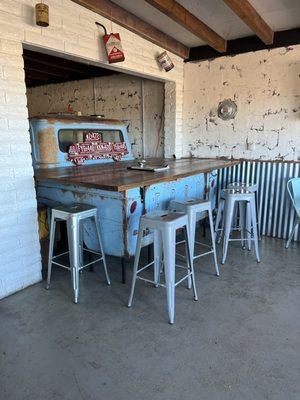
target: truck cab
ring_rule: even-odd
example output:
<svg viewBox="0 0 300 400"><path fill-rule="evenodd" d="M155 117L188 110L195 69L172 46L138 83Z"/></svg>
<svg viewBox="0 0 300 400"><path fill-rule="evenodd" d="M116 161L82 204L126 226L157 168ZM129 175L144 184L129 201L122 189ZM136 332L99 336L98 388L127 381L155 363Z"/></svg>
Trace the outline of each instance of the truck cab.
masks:
<svg viewBox="0 0 300 400"><path fill-rule="evenodd" d="M33 165L35 169L43 168L66 167L77 165L101 164L110 162L121 161L129 161L134 159L131 148L131 144L128 135L127 125L126 121L115 120L93 117L66 115L49 115L35 117L30 119L30 132L32 148Z"/></svg>

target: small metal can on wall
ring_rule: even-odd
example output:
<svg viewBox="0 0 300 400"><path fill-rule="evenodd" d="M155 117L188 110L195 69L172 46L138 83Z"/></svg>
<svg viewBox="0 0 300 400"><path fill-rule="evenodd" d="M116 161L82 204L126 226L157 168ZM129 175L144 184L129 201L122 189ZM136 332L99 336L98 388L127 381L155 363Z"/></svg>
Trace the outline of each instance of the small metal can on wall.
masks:
<svg viewBox="0 0 300 400"><path fill-rule="evenodd" d="M49 8L47 4L39 3L35 5L36 17L36 24L43 27L47 27L49 24Z"/></svg>
<svg viewBox="0 0 300 400"><path fill-rule="evenodd" d="M164 70L167 72L174 68L174 65L171 59L165 50L164 52L160 54L157 58L157 60Z"/></svg>

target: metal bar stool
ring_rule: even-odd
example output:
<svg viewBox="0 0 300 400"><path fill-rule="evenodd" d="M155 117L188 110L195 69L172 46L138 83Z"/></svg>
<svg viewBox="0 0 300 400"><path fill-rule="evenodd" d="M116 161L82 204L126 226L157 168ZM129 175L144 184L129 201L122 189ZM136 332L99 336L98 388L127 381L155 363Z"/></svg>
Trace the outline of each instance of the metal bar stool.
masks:
<svg viewBox="0 0 300 400"><path fill-rule="evenodd" d="M106 277L107 283L110 284L110 280L108 275L106 262L100 233L100 229L98 219L97 208L89 205L80 204L76 205L63 206L52 208L50 230L50 237L48 261L48 272L46 289L50 288L51 273L53 264L57 265L70 271L71 273L74 296L74 303L78 303L79 289L79 273L82 269L99 261L103 261L104 269ZM93 219L94 221L99 243L101 253L83 248L83 221L89 218ZM53 257L53 253L56 225L58 221L66 221L67 225L68 243L69 250ZM93 254L99 255L100 257L84 265L83 264L83 251ZM67 266L57 261L57 258L69 253L70 266Z"/></svg>
<svg viewBox="0 0 300 400"><path fill-rule="evenodd" d="M164 211L158 211L152 214L145 215L140 218L139 230L138 235L130 295L127 307L131 307L135 288L135 284L137 279L152 283L156 286L161 286L166 287L169 321L172 325L174 322L175 300L175 288L186 279L191 277L194 295L194 299L198 300L195 284L194 270L190 259L189 244L188 219L187 214ZM143 235L144 231L149 229L154 231L154 261L144 266L139 268L139 262L143 239ZM175 264L176 241L176 229L183 228L185 237L187 261L187 266L184 266ZM139 274L152 265L154 265L154 281L140 276ZM187 274L175 283L175 266L189 270ZM163 254L163 259L165 278L165 284L160 283L160 277Z"/></svg>
<svg viewBox="0 0 300 400"><path fill-rule="evenodd" d="M218 206L216 219L215 226L215 242L220 243L224 233L224 218L223 213L224 215L225 201L225 195L222 190L220 194L219 204ZM244 220L245 216L244 212L241 212L241 208L242 208L241 204L237 202L234 208L234 213L233 218L234 224L232 224L231 229L231 230L240 231L242 236L243 235L243 231L240 226L244 226ZM236 223L237 219L237 211L239 211L239 225Z"/></svg>
<svg viewBox="0 0 300 400"><path fill-rule="evenodd" d="M295 212L295 217L293 226L286 243L286 248L287 250L293 238L297 225L300 224L300 178L291 178L287 183L287 190L294 208Z"/></svg>
<svg viewBox="0 0 300 400"><path fill-rule="evenodd" d="M169 205L169 210L183 212L188 215L188 226L190 242L189 241L190 247L191 261L192 265L194 260L209 254L213 254L216 275L219 276L219 271L216 252L214 230L211 202L209 201L199 199L197 200L191 199L186 201L182 200L172 200ZM201 217L201 213L205 217L208 213L211 238L211 246L201 243L195 240L197 218ZM209 248L210 250L201 254L195 255L195 243ZM189 289L191 286L191 282L190 277L188 281ZM176 244L183 243L182 241Z"/></svg>
<svg viewBox="0 0 300 400"><path fill-rule="evenodd" d="M227 189L247 190L255 194L255 202L256 206L257 214L259 214L258 194L258 185L255 183L234 182L229 184L228 183ZM259 217L258 219L257 217L257 226L259 240L261 238ZM236 212L238 209L239 208L236 208Z"/></svg>
<svg viewBox="0 0 300 400"><path fill-rule="evenodd" d="M222 193L224 201L224 214L223 218L224 230L223 249L222 264L225 263L227 255L229 241L241 241L243 245L245 240L244 231L246 231L247 235L248 249L251 250L251 241L254 241L254 245L255 249L257 262L260 262L258 243L257 221L256 210L255 197L254 193L247 190L225 189ZM232 230L232 226L234 218L234 208L237 202L240 203L241 209L241 214L243 218L241 222L241 238L235 239L230 238L230 234ZM246 215L246 224L245 221L245 213Z"/></svg>
<svg viewBox="0 0 300 400"><path fill-rule="evenodd" d="M254 193L255 197L256 209L258 213L258 185L255 183L251 183L233 182L227 185L227 189L246 190ZM220 228L222 220L222 214L224 210L224 197L221 191L215 227L215 237L217 242L220 242L223 231L223 222ZM243 223L245 218L242 212L238 203L234 209L234 216L235 226L231 229L237 230L241 230L240 227ZM260 225L258 217L257 222L258 235L259 239L261 235L260 232ZM239 212L239 225L237 223L237 218Z"/></svg>

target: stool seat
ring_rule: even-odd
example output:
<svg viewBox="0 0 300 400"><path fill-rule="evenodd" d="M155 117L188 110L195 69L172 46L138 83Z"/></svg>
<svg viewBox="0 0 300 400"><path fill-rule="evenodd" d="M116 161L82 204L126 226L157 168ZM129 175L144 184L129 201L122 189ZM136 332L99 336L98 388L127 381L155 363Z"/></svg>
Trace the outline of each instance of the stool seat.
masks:
<svg viewBox="0 0 300 400"><path fill-rule="evenodd" d="M197 211L201 209L201 205L202 206L204 211L208 209L206 207L209 202L209 201L201 199L190 199L186 200L171 200L169 204L169 209L175 209L182 210L183 213L188 206L191 209L197 209Z"/></svg>
<svg viewBox="0 0 300 400"><path fill-rule="evenodd" d="M166 287L169 321L172 325L174 323L175 307L175 287L186 279L191 279L194 293L194 299L198 300L195 284L194 270L191 262L189 242L188 223L188 218L186 214L179 212L158 211L153 213L144 215L140 219L132 279L131 290L128 302L128 307L131 307L135 288L136 280L138 279L153 283L155 287L162 286ZM139 267L140 254L143 243L143 232L150 229L153 230L154 242L154 260L143 267ZM186 251L186 256L187 266L177 265L175 262L176 230L182 227L185 235ZM150 280L139 275L143 271L153 265L154 267L154 281ZM187 269L187 274L175 283L175 266ZM164 266L165 280L165 285L160 283L160 276L162 269L162 265Z"/></svg>
<svg viewBox="0 0 300 400"><path fill-rule="evenodd" d="M82 204L72 204L68 205L61 205L52 209L51 213L50 236L48 263L48 272L46 289L50 288L51 275L52 269L52 263L68 270L71 272L74 297L74 302L77 303L79 295L79 273L82 269L99 261L103 262L107 283L110 284L110 280L108 275L105 257L100 231L97 208L90 205ZM99 243L100 253L83 247L83 226L84 220L91 218L94 222ZM66 221L67 225L68 243L69 250L63 253L54 256L53 254L55 234L56 227L56 223L62 221ZM99 256L98 258L86 264L83 264L83 251ZM69 256L70 265L68 266L57 261L58 257L68 254Z"/></svg>
<svg viewBox="0 0 300 400"><path fill-rule="evenodd" d="M166 228L170 226L175 227L180 226L178 227L182 227L186 220L186 216L184 213L163 211L160 210L155 212L147 214L141 217L141 219L147 223L149 229L153 226L153 229L162 228L160 229Z"/></svg>
<svg viewBox="0 0 300 400"><path fill-rule="evenodd" d="M238 189L238 190L242 189L246 189L252 192L254 192L258 190L258 186L257 184L252 182L248 183L242 182L233 182L227 185L227 189Z"/></svg>
<svg viewBox="0 0 300 400"><path fill-rule="evenodd" d="M253 197L253 192L252 192L246 188L237 189L235 188L228 188L222 190L222 194L226 199L226 196L230 195L234 195L238 198L239 197L244 199L246 195L247 197L247 194L249 198L252 197Z"/></svg>
<svg viewBox="0 0 300 400"><path fill-rule="evenodd" d="M55 207L55 211L58 212L64 213L66 217L69 217L70 214L81 214L82 218L85 214L83 213L90 212L94 213L96 208L93 206L85 204L72 204L70 205L63 205Z"/></svg>

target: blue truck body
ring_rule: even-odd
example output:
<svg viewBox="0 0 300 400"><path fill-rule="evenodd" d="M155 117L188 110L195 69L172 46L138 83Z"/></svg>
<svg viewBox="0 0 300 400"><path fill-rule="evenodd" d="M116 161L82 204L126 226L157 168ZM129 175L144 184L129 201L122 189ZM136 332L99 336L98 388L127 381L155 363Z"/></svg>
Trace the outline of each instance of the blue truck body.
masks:
<svg viewBox="0 0 300 400"><path fill-rule="evenodd" d="M166 209L170 200L177 199L204 198L209 190L209 197L213 204L215 200L216 178L216 170L206 174L198 174L165 182L161 182L147 186L132 188L120 192L105 190L78 185L55 182L48 180L38 181L36 186L38 202L51 207L61 204L82 203L93 205L98 209L99 219L105 254L128 258L134 255L139 221L141 215L160 209ZM33 163L35 169L56 167L61 168L69 167L76 168L67 158L67 153L60 150L59 141L59 132L63 129L82 130L120 130L129 152L120 162L134 160L128 135L126 123L84 118L75 120L57 117L45 118L39 117L30 121ZM86 246L91 249L98 250L96 237L93 226L87 222L84 227L84 241ZM86 160L87 165L93 164L114 163L113 159ZM145 243L151 242L152 237L150 232L145 238ZM50 141L49 148L50 154L46 151L48 139ZM45 139L44 135L50 137ZM41 148L42 144L46 148Z"/></svg>

